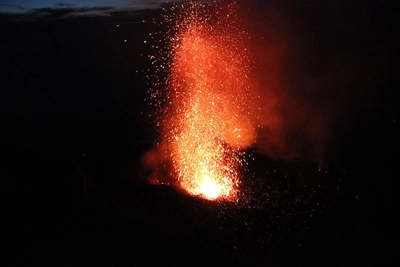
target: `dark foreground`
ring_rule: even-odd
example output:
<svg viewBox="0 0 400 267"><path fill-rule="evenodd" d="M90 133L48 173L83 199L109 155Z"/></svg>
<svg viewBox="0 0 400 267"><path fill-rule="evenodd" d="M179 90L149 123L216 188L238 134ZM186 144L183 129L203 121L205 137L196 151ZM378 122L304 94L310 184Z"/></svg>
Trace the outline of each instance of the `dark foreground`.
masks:
<svg viewBox="0 0 400 267"><path fill-rule="evenodd" d="M399 249L396 237L395 222L390 220L393 206L380 188L345 170L311 170L292 163L269 162L268 167L252 166L258 169L251 180L243 183L244 193L238 204L210 202L185 195L171 187L151 185L138 182L142 174L135 160L87 158L71 158L52 155L46 155L25 151L24 155L10 152L2 170L1 202L2 206L3 243L7 247L5 255L14 255L14 259L27 261L31 264L74 265L80 263L107 266L145 265L154 263L190 265L235 264L271 266L375 266L382 266Z"/></svg>

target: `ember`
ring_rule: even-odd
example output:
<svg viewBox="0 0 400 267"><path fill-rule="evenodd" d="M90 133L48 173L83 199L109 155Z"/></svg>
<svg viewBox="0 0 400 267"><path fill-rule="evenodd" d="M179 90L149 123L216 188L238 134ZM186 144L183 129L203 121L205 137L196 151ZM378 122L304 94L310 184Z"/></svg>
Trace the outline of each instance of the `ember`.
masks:
<svg viewBox="0 0 400 267"><path fill-rule="evenodd" d="M217 3L205 4L192 1L187 3L176 5L170 10L172 14L166 15L164 23L168 23L170 27L165 41L169 44L169 52L161 53L155 63L159 62L162 57L167 58L168 75L162 93L155 94L159 109L157 121L164 141L167 145L179 186L190 194L213 200L221 199L236 200L239 184L239 172L243 164L244 148L252 145L255 133L252 122L252 113L249 107L253 99L250 93L250 66L244 43L245 33L238 25L238 21L235 16L236 4L221 6Z"/></svg>

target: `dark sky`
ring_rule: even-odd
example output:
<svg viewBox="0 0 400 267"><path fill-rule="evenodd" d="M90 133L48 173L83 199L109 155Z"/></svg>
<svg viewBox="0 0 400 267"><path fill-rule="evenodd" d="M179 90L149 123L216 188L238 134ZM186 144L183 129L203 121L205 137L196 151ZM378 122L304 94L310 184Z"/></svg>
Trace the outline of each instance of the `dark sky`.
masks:
<svg viewBox="0 0 400 267"><path fill-rule="evenodd" d="M160 3L166 2L161 0L115 0L111 1L103 0L71 0L59 1L59 2L51 0L1 0L0 5L2 12L21 13L28 12L32 10L45 9L62 9L68 8L77 9L86 8L95 9L101 7L109 7L117 10L132 9L136 9L155 8L159 7ZM102 12L98 12L97 15L102 15Z"/></svg>
<svg viewBox="0 0 400 267"><path fill-rule="evenodd" d="M100 151L104 148L122 150L145 145L147 140L136 134L143 132L140 112L146 109L144 102L147 90L145 75L136 70L148 70L146 56L150 52L144 43L152 29L152 23L142 23L143 19L150 20L160 11L153 10L133 12L120 9L123 3L119 0L118 7L102 8L96 5L73 7L49 7L44 10L31 11L24 13L0 13L0 19L3 23L2 30L0 74L3 82L1 93L1 111L0 120L2 124L1 145L7 147L36 149L40 151L63 154L72 152L81 154L88 150ZM79 9L96 11L111 12L108 16L72 16ZM147 1L146 8L150 7ZM42 8L38 6L29 8Z"/></svg>
<svg viewBox="0 0 400 267"><path fill-rule="evenodd" d="M87 0L83 1L77 0L56 1L48 0L36 0L32 1L26 0L18 0L14 1L10 0L2 0L0 3L0 14L18 15L19 19L37 20L38 19L60 19L81 17L110 16L114 13L129 12L133 12L145 9L159 9L161 4L167 1L159 0L115 0L111 1L103 0ZM172 0L170 3L176 1Z"/></svg>

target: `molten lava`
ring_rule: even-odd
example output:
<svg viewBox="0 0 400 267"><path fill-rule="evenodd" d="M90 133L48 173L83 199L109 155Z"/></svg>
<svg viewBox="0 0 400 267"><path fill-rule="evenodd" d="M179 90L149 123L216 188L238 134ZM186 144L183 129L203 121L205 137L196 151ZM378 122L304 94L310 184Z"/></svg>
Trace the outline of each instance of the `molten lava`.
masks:
<svg viewBox="0 0 400 267"><path fill-rule="evenodd" d="M255 132L251 122L253 116L249 107L253 98L249 93L250 85L249 62L244 44L245 34L240 28L234 13L236 9L235 4L220 7L217 2L210 4L203 4L192 1L174 6L171 10L173 14L165 16L165 20L170 27L166 40L170 47L165 58L168 58L168 75L162 95L163 101L158 118L163 139L167 144L178 184L190 194L213 200L220 199L233 200L237 198L240 168L243 164L243 148L250 146L254 139Z"/></svg>

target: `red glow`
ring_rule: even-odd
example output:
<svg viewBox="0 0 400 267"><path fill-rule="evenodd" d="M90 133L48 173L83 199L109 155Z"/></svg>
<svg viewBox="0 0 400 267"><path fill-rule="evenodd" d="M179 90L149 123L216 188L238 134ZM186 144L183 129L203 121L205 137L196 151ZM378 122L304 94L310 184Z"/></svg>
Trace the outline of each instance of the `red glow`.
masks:
<svg viewBox="0 0 400 267"><path fill-rule="evenodd" d="M161 132L168 148L179 185L190 194L203 197L212 200L221 199L236 200L239 184L239 171L243 163L243 153L241 149L247 147L253 143L255 133L251 120L253 115L249 107L252 97L249 93L250 86L249 65L246 49L243 43L245 33L239 29L234 13L236 8L234 4L222 7L217 4L202 4L194 2L188 2L172 8L173 14L165 18L167 22L173 22L167 37L170 48L167 55L170 60L168 77L165 90L164 103L159 113L163 114L158 119L162 127Z"/></svg>

